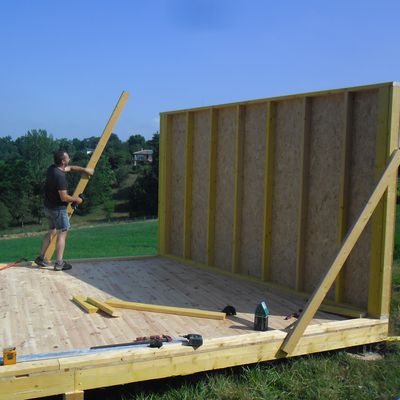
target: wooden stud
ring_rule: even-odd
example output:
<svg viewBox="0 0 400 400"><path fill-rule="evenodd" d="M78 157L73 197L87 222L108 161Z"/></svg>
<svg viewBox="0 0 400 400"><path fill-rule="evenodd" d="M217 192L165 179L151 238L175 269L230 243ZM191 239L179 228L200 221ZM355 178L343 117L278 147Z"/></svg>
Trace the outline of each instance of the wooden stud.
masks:
<svg viewBox="0 0 400 400"><path fill-rule="evenodd" d="M88 313L90 314L95 313L98 311L98 307L95 306L86 301L86 297L80 295L77 295L73 296L73 302L75 303L83 309Z"/></svg>
<svg viewBox="0 0 400 400"><path fill-rule="evenodd" d="M131 302L115 299L108 299L105 303L112 307L119 308L123 308L140 311L154 312L161 313L170 314L193 317L212 319L223 320L225 319L226 315L225 313L197 309L167 306L150 304Z"/></svg>
<svg viewBox="0 0 400 400"><path fill-rule="evenodd" d="M333 262L325 275L317 286L306 306L304 311L296 323L294 328L287 336L282 346L281 350L287 354L291 354L295 348L310 321L311 321L341 269L347 258L363 231L379 202L393 178L393 176L397 174L397 170L400 164L400 151L396 150L392 156L388 164L377 185L360 215L345 238L342 246L336 255Z"/></svg>
<svg viewBox="0 0 400 400"><path fill-rule="evenodd" d="M372 230L371 235L371 253L369 273L368 308L368 314L373 317L380 317L380 309L381 289L380 291L382 256L382 237L384 234L384 217L385 201L383 198L378 205L371 219ZM379 90L378 95L378 129L376 139L375 180L383 169L386 162L388 142L389 109L390 95L390 87L384 87Z"/></svg>
<svg viewBox="0 0 400 400"><path fill-rule="evenodd" d="M388 187L385 197L386 204L384 217L385 219L385 225L384 234L382 238L383 255L381 271L381 283L380 316L388 318L390 313L391 291L391 286L393 258L395 230L397 195L398 169L392 179ZM388 155L399 148L400 116L400 87L393 87L391 89L389 130L388 151Z"/></svg>
<svg viewBox="0 0 400 400"><path fill-rule="evenodd" d="M106 125L98 143L87 165L87 168L95 168L111 135L113 129L116 124L129 97L129 92L123 91L114 110L111 115ZM89 177L85 174L83 174L75 189L72 196L76 197L83 193L89 181ZM56 247L57 235L54 235L48 247L44 257L48 260L51 260ZM67 212L70 219L75 210L70 203L67 208Z"/></svg>
<svg viewBox="0 0 400 400"><path fill-rule="evenodd" d="M214 265L215 245L215 219L216 197L216 180L217 158L217 143L218 121L218 110L211 107L210 112L211 125L210 123L210 137L209 160L209 176L208 199L208 213L207 236L207 265Z"/></svg>
<svg viewBox="0 0 400 400"><path fill-rule="evenodd" d="M112 317L119 317L122 315L109 305L102 301L100 301L91 297L87 297L86 301L91 304L95 306L104 312Z"/></svg>
<svg viewBox="0 0 400 400"><path fill-rule="evenodd" d="M353 92L357 92L380 89L381 88L393 86L394 82L387 82L383 83L369 85L359 86L348 88L341 88L330 90L302 93L298 93L290 95L272 97L268 98L262 98L254 100L220 104L212 105L219 109L231 108L235 106L242 105L255 105L265 103L269 101L277 102L282 101L287 101L299 99L303 99L305 97L316 97L325 96L343 93L350 90ZM190 111L192 112L206 110L210 108L208 105L203 107L197 107L188 109L172 110L167 113L170 115L179 114Z"/></svg>
<svg viewBox="0 0 400 400"><path fill-rule="evenodd" d="M243 171L243 157L244 137L245 107L241 105L237 105L236 110L236 127L235 150L234 182L233 230L232 249L232 272L236 273L239 272L239 260L240 250L241 228L242 204Z"/></svg>
<svg viewBox="0 0 400 400"><path fill-rule="evenodd" d="M348 203L350 179L350 167L352 148L352 132L353 110L353 93L349 92L344 92L344 115L342 137L343 146L342 150L341 175L339 202L338 225L338 235L337 239L340 246L347 232L348 226ZM336 279L335 290L335 301L340 304L343 300L344 282L344 266Z"/></svg>
<svg viewBox="0 0 400 400"><path fill-rule="evenodd" d="M191 236L192 208L192 195L193 161L193 114L188 112L186 115L186 139L185 162L184 204L184 219L183 224L184 228L183 240L184 238L183 248L184 254L183 252L184 258L191 258Z"/></svg>
<svg viewBox="0 0 400 400"><path fill-rule="evenodd" d="M169 141L170 143L170 117L166 114L161 114L160 119L160 132L159 155L159 187L158 210L159 227L158 228L158 251L161 256L168 252L168 236L169 224L167 218L169 211L169 178L171 174L169 170L170 162Z"/></svg>
<svg viewBox="0 0 400 400"><path fill-rule="evenodd" d="M372 222L372 244L369 283L368 312L370 316L377 317L388 317L390 305L390 294L392 262L393 258L394 236L396 204L397 173L390 182L388 189L373 215ZM399 131L400 101L400 87L382 88L379 92L379 124L377 138L377 149L375 170L376 175L382 170L385 163L390 154L398 147Z"/></svg>
<svg viewBox="0 0 400 400"><path fill-rule="evenodd" d="M300 159L300 169L301 173L298 222L297 235L297 251L296 264L295 285L297 291L304 291L304 266L306 235L307 214L308 206L309 176L310 152L311 119L312 105L312 99L309 97L305 97L303 101L303 113L304 117Z"/></svg>
<svg viewBox="0 0 400 400"><path fill-rule="evenodd" d="M262 263L261 261L262 269L261 277L263 281L270 281L270 261L271 249L272 227L272 205L274 161L275 143L274 137L275 131L275 118L276 106L274 102L269 102L267 106L266 127L265 165L264 184L264 198L263 221L263 226Z"/></svg>

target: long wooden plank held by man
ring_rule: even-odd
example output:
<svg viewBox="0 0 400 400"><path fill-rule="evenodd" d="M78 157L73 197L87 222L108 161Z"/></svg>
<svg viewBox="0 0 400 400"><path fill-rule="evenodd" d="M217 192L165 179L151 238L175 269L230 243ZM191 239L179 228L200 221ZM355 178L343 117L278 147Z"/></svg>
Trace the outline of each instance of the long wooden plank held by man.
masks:
<svg viewBox="0 0 400 400"><path fill-rule="evenodd" d="M113 128L114 128L119 117L120 116L129 96L129 92L123 91L118 101L116 106L109 119L104 129L96 148L92 154L86 168L90 168L95 169L98 162L111 135ZM89 176L83 174L75 189L73 196L78 196L83 193L89 181ZM56 234L52 239L50 244L48 247L44 257L48 260L51 260L55 250L56 244ZM67 210L70 219L75 209L69 204Z"/></svg>

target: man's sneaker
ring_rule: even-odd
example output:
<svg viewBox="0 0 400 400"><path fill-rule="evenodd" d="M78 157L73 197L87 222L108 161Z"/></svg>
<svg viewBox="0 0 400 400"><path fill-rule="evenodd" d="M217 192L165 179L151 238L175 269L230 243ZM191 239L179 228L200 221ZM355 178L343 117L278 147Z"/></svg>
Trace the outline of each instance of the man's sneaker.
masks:
<svg viewBox="0 0 400 400"><path fill-rule="evenodd" d="M63 271L72 269L72 265L68 264L67 262L63 261L60 262L56 261L54 265L54 270L57 271Z"/></svg>
<svg viewBox="0 0 400 400"><path fill-rule="evenodd" d="M45 260L43 256L39 256L33 261L39 266L44 267L48 267L49 265Z"/></svg>

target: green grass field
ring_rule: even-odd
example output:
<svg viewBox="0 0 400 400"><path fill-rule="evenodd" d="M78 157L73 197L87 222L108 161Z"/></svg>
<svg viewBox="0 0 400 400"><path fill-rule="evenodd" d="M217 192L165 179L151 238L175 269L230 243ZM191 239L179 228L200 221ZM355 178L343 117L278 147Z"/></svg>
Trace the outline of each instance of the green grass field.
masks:
<svg viewBox="0 0 400 400"><path fill-rule="evenodd" d="M69 232L67 242L65 253L65 259L129 256L154 255L157 253L157 229L158 225L156 220L148 220L150 221L98 225L90 227L85 227L73 229ZM10 262L22 258L26 258L32 260L37 256L40 250L41 242L44 232L39 235L5 240L0 240L0 262Z"/></svg>
<svg viewBox="0 0 400 400"><path fill-rule="evenodd" d="M382 344L378 349L383 358L377 361L368 361L356 359L346 351L339 351L217 371L188 376L89 391L85 393L85 400L211 400L300 399L304 400L335 399L352 399L356 400L377 399L393 400L400 396L400 344L391 343L387 345ZM66 259L120 256L152 255L157 253L157 221L146 221L73 228L69 234L66 255ZM42 236L42 234L29 237L0 240L0 262L12 261L22 257L32 259L37 255ZM400 335L400 222L396 221L396 239L395 260L393 272L393 292L390 325L391 335ZM60 399L60 395L51 399Z"/></svg>

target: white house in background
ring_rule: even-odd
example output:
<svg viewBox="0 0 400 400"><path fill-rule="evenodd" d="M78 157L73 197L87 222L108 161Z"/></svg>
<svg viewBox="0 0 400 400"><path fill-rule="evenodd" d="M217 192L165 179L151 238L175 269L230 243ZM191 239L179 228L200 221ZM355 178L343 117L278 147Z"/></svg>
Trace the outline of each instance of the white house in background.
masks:
<svg viewBox="0 0 400 400"><path fill-rule="evenodd" d="M139 163L152 162L153 160L153 150L149 150L141 149L142 150L133 153L133 157L134 165L135 166Z"/></svg>

